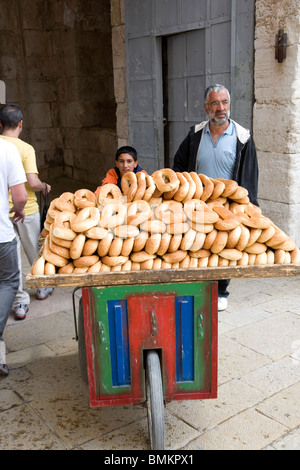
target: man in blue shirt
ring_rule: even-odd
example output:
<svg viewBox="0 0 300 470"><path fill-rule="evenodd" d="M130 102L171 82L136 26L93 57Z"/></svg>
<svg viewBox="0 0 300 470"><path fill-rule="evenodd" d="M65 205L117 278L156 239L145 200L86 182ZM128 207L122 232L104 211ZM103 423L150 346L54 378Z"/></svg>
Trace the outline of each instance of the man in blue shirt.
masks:
<svg viewBox="0 0 300 470"><path fill-rule="evenodd" d="M241 186L247 189L250 201L258 206L257 198L258 180L258 165L255 145L249 130L244 128L230 118L230 93L223 85L215 84L207 88L204 95L204 108L209 119L191 128L188 134L179 147L175 155L173 170L178 172L193 171L204 174L212 178L234 179ZM221 280L219 284L219 299L218 306L219 310L226 310L229 280Z"/></svg>

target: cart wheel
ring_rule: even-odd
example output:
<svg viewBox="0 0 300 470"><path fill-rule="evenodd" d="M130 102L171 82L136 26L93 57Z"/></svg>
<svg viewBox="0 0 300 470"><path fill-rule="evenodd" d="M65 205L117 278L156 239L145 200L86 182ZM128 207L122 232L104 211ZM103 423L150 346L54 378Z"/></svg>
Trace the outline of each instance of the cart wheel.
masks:
<svg viewBox="0 0 300 470"><path fill-rule="evenodd" d="M82 298L81 297L79 302L78 323L78 345L79 365L82 379L87 385L88 383L88 376L87 368L86 349L85 336L84 327L84 322L82 302Z"/></svg>
<svg viewBox="0 0 300 470"><path fill-rule="evenodd" d="M164 450L165 442L164 406L161 371L160 362L158 354L155 350L148 350L146 357L146 399L148 419L148 424L150 443L150 450Z"/></svg>

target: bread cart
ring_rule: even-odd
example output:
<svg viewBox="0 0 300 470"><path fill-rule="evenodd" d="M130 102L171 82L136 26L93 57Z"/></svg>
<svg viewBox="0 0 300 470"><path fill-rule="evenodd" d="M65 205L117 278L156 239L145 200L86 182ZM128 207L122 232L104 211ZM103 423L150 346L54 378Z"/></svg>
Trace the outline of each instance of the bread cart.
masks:
<svg viewBox="0 0 300 470"><path fill-rule="evenodd" d="M165 446L164 404L173 400L208 399L217 397L218 328L217 311L217 279L300 276L300 265L285 265L238 266L228 267L133 271L37 276L29 274L26 279L28 287L74 287L73 298L76 338L78 342L80 368L82 377L89 385L90 407L97 407L144 403L147 407L150 449L163 450ZM77 289L82 289L78 317L76 313L74 295Z"/></svg>

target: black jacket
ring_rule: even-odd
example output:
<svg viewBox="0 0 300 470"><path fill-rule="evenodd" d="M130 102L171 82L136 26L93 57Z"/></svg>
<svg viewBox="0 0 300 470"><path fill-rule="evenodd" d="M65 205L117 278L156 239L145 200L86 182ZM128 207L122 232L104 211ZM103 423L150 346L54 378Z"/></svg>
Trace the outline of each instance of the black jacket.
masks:
<svg viewBox="0 0 300 470"><path fill-rule="evenodd" d="M234 166L233 178L238 184L248 190L250 200L253 204L258 205L257 197L258 185L258 166L257 155L255 145L249 130L244 128L232 120L236 128L237 142L235 168ZM208 121L205 121L195 126L191 127L187 136L181 144L175 155L174 160L173 170L180 172L189 171L187 172L197 171L197 154L203 130Z"/></svg>

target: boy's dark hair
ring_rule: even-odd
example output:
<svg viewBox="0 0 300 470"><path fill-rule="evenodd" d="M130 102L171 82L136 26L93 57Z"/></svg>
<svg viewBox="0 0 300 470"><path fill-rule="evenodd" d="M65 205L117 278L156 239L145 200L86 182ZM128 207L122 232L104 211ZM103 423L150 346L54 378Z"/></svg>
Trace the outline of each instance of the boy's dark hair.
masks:
<svg viewBox="0 0 300 470"><path fill-rule="evenodd" d="M137 160L137 152L133 147L129 146L121 146L117 151L115 156L115 160L117 161L120 155L125 153L129 154L133 157L136 162Z"/></svg>
<svg viewBox="0 0 300 470"><path fill-rule="evenodd" d="M18 126L19 122L23 120L23 115L20 109L15 105L8 104L6 105L0 109L0 121L2 125L3 128L14 129Z"/></svg>

